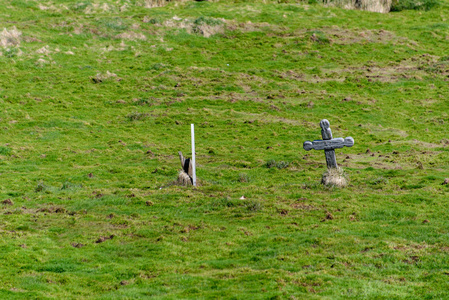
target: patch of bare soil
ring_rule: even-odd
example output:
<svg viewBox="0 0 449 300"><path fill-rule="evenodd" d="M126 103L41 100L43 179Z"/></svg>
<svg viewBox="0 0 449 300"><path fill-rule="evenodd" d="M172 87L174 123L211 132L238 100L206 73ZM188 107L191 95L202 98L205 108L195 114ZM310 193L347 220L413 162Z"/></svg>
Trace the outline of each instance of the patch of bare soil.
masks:
<svg viewBox="0 0 449 300"><path fill-rule="evenodd" d="M0 203L7 205L13 205L14 204L12 200L10 199L6 199L4 200Z"/></svg>
<svg viewBox="0 0 449 300"><path fill-rule="evenodd" d="M47 207L41 208L36 210L36 212L53 213L66 213L67 211L66 209L62 207L52 206L51 207Z"/></svg>
<svg viewBox="0 0 449 300"><path fill-rule="evenodd" d="M99 237L95 243L102 243L108 240L110 240L114 238L114 235L109 235L111 236L103 236Z"/></svg>
<svg viewBox="0 0 449 300"><path fill-rule="evenodd" d="M309 211L318 210L320 209L312 205L310 205L303 203L294 203L289 206L295 209L305 210Z"/></svg>
<svg viewBox="0 0 449 300"><path fill-rule="evenodd" d="M330 39L332 43L343 45L348 45L356 43L387 43L393 41L396 37L394 33L382 29L378 30L365 30L357 31L345 29L340 28L336 26L331 26L333 27L322 29Z"/></svg>
<svg viewBox="0 0 449 300"><path fill-rule="evenodd" d="M193 230L197 230L200 228L197 226L193 225L189 225L185 227L179 232L184 233L188 233Z"/></svg>
<svg viewBox="0 0 449 300"><path fill-rule="evenodd" d="M79 243L74 243L76 242L72 243L71 242L72 247L77 248L81 248L85 246L86 245Z"/></svg>
<svg viewBox="0 0 449 300"><path fill-rule="evenodd" d="M444 76L449 73L449 64L439 64L439 57L426 54L417 56L398 62L391 62L390 65L384 66L373 66L351 67L340 70L332 70L329 72L335 76L353 76L366 79L369 81L378 82L395 82L402 79L416 79L421 80L422 78L431 74ZM431 67L433 66L440 66L438 67Z"/></svg>
<svg viewBox="0 0 449 300"><path fill-rule="evenodd" d="M392 32L381 29L379 30L359 30L339 28L341 27L335 25L328 27L323 27L312 30L300 29L296 31L289 36L294 37L301 37L305 39L309 39L312 32L312 37L315 35L321 35L328 39L330 44L346 45L372 43L383 43L396 42L400 39L404 43L403 39L399 38Z"/></svg>
<svg viewBox="0 0 449 300"><path fill-rule="evenodd" d="M276 72L280 78L299 81L301 82L314 83L321 83L331 81L343 82L346 78L341 76L341 74L337 72L331 72L325 76L320 76L315 74L311 75L312 74L299 73L295 71L291 70L284 72Z"/></svg>

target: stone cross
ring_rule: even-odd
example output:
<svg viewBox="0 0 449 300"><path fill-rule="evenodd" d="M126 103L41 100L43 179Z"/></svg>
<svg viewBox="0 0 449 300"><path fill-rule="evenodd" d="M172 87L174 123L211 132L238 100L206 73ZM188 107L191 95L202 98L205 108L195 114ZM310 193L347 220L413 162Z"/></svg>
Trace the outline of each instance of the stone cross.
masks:
<svg viewBox="0 0 449 300"><path fill-rule="evenodd" d="M308 141L304 142L303 147L306 151L313 150L324 150L327 164L327 168L338 168L334 149L343 148L344 146L348 147L352 147L354 144L354 140L352 137L342 138L334 138L333 139L329 121L325 119L320 121L321 132L323 140L316 140L312 142Z"/></svg>

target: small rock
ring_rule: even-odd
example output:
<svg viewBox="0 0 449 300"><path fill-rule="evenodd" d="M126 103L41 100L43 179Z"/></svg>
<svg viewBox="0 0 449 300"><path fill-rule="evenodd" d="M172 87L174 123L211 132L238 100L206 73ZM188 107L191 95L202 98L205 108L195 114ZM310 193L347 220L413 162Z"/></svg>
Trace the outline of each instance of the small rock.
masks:
<svg viewBox="0 0 449 300"><path fill-rule="evenodd" d="M444 183L443 181L442 185L446 185L449 184L449 178L445 178Z"/></svg>
<svg viewBox="0 0 449 300"><path fill-rule="evenodd" d="M244 197L246 196L242 196L238 199L243 200L247 199Z"/></svg>

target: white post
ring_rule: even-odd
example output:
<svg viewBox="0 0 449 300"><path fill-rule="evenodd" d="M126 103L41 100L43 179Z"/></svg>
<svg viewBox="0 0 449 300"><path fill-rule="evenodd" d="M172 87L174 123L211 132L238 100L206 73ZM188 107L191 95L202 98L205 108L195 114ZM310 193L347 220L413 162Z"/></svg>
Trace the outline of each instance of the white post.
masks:
<svg viewBox="0 0 449 300"><path fill-rule="evenodd" d="M196 186L196 170L195 153L195 145L194 128L194 124L191 124L191 134L192 152L192 172L193 186Z"/></svg>

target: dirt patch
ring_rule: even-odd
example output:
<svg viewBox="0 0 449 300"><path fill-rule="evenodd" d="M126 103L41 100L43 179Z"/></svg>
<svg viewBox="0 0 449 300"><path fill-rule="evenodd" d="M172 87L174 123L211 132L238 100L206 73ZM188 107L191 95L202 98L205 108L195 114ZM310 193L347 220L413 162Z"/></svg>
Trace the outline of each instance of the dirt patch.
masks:
<svg viewBox="0 0 449 300"><path fill-rule="evenodd" d="M108 240L110 240L114 238L115 236L113 235L109 235L111 236L103 236L99 237L95 243L102 243Z"/></svg>
<svg viewBox="0 0 449 300"><path fill-rule="evenodd" d="M403 252L412 252L414 253L420 250L426 249L430 247L434 248L433 247L426 244L427 243L424 243L420 244L411 244L407 245L401 244L395 245L391 245L390 248Z"/></svg>
<svg viewBox="0 0 449 300"><path fill-rule="evenodd" d="M52 206L51 207L47 207L41 208L36 210L36 212L54 213L66 213L67 211L66 209L62 207Z"/></svg>
<svg viewBox="0 0 449 300"><path fill-rule="evenodd" d="M312 205L310 205L303 203L294 203L289 206L295 209L305 210L309 211L318 210L320 209Z"/></svg>
<svg viewBox="0 0 449 300"><path fill-rule="evenodd" d="M71 246L75 248L81 248L85 246L84 244L78 243L71 243Z"/></svg>
<svg viewBox="0 0 449 300"><path fill-rule="evenodd" d="M322 30L329 36L332 43L343 45L348 45L358 43L367 43L365 42L374 43L387 43L394 40L396 36L392 32L380 29L381 30L365 30L357 31L345 29L342 29L336 26L332 26L331 28L326 28Z"/></svg>
<svg viewBox="0 0 449 300"><path fill-rule="evenodd" d="M198 227L193 225L189 225L185 227L179 232L184 233L188 233L193 230L197 230L200 228Z"/></svg>
<svg viewBox="0 0 449 300"><path fill-rule="evenodd" d="M346 45L372 43L383 43L396 42L400 40L405 43L404 38L395 37L397 36L392 32L381 29L379 30L357 30L340 28L339 26L334 25L329 27L323 27L310 30L300 29L290 34L290 37L300 37L306 40L310 40L314 42L325 42L331 44Z"/></svg>
<svg viewBox="0 0 449 300"><path fill-rule="evenodd" d="M14 204L12 200L10 199L6 199L1 202L1 203L5 205L13 205Z"/></svg>
<svg viewBox="0 0 449 300"><path fill-rule="evenodd" d="M394 82L405 79L413 79L420 80L430 74L444 76L449 73L449 67L444 64L438 63L440 57L424 54L403 60L399 62L390 62L390 64L386 66L377 66L373 65L369 66L355 67L351 67L339 70L329 70L326 72L329 77L335 77L340 78L353 77L366 79L371 82Z"/></svg>
<svg viewBox="0 0 449 300"><path fill-rule="evenodd" d="M293 80L301 82L314 83L320 83L332 81L341 82L342 82L347 78L341 76L341 73L335 72L331 72L325 75L329 75L327 76L322 76L315 74L311 74L299 73L295 71L291 70L290 70L286 72L276 72L280 78L285 79Z"/></svg>

